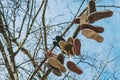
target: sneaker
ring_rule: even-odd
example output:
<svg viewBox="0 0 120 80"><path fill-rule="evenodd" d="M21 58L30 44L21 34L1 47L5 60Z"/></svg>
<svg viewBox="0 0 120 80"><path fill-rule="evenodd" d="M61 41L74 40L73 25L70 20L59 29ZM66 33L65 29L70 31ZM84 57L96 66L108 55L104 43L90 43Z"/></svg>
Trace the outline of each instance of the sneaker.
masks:
<svg viewBox="0 0 120 80"><path fill-rule="evenodd" d="M89 23L93 23L98 20L105 18L110 17L114 14L113 13L111 10L103 10L105 11L94 12L88 15L88 19Z"/></svg>
<svg viewBox="0 0 120 80"><path fill-rule="evenodd" d="M66 41L65 40L62 36L56 36L55 38L57 41L58 42L62 40L62 41Z"/></svg>
<svg viewBox="0 0 120 80"><path fill-rule="evenodd" d="M90 39L96 40L98 42L103 42L103 40L104 40L102 36L101 36L97 33L94 31L90 29L83 29L82 32L82 34L86 37Z"/></svg>
<svg viewBox="0 0 120 80"><path fill-rule="evenodd" d="M95 12L96 12L96 5L94 0L90 0L88 8L89 12L89 14Z"/></svg>
<svg viewBox="0 0 120 80"><path fill-rule="evenodd" d="M67 46L70 54L73 56L75 55L74 46L73 42L73 38L71 37L69 37L67 41Z"/></svg>
<svg viewBox="0 0 120 80"><path fill-rule="evenodd" d="M62 64L55 58L49 58L48 61L49 64L58 69L62 72L66 72L66 68L62 65L64 64Z"/></svg>
<svg viewBox="0 0 120 80"><path fill-rule="evenodd" d="M65 58L63 54L58 54L57 56L57 60L58 60L63 64L64 64L64 60Z"/></svg>
<svg viewBox="0 0 120 80"><path fill-rule="evenodd" d="M68 61L67 64L67 66L69 70L74 72L78 74L82 74L83 72L80 68L76 66L76 64L71 61Z"/></svg>
<svg viewBox="0 0 120 80"><path fill-rule="evenodd" d="M75 53L78 57L80 55L81 43L79 39L77 38L74 39L74 43L75 49L74 47L75 51Z"/></svg>
<svg viewBox="0 0 120 80"><path fill-rule="evenodd" d="M104 32L104 28L99 26L94 26L90 24L85 24L81 25L81 27L82 31L84 29L90 29L98 33L100 33Z"/></svg>
<svg viewBox="0 0 120 80"><path fill-rule="evenodd" d="M67 43L64 41L60 41L59 44L63 52L67 54L65 55L68 55L69 57L69 52L67 47Z"/></svg>
<svg viewBox="0 0 120 80"><path fill-rule="evenodd" d="M80 17L76 18L73 20L74 23L79 24L80 22Z"/></svg>
<svg viewBox="0 0 120 80"><path fill-rule="evenodd" d="M54 75L55 74L57 76L61 76L63 74L59 71L61 70L59 70L56 68L55 68L48 63L45 63L45 64L48 68L49 70L50 68Z"/></svg>

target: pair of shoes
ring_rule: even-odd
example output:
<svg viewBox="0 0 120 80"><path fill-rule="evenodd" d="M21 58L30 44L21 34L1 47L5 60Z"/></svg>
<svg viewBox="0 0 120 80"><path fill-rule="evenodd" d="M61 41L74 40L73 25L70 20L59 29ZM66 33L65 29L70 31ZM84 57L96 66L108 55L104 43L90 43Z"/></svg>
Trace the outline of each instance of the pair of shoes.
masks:
<svg viewBox="0 0 120 80"><path fill-rule="evenodd" d="M70 56L70 55L74 56L75 55L79 56L80 55L81 43L79 39L77 38L73 39L72 37L69 37L67 41L68 42L60 41L59 44L61 48L66 54L66 55Z"/></svg>
<svg viewBox="0 0 120 80"><path fill-rule="evenodd" d="M64 55L62 54L56 55L52 52L50 51L46 53L46 55L48 58L47 63L49 63L52 67L56 68L62 72L66 72L66 68L63 66L64 60Z"/></svg>
<svg viewBox="0 0 120 80"><path fill-rule="evenodd" d="M63 52L64 51L66 54L67 55L69 56L70 55L74 56L74 49L73 38L71 37L69 37L67 41L68 42L62 41L60 41L59 44Z"/></svg>
<svg viewBox="0 0 120 80"><path fill-rule="evenodd" d="M67 66L69 70L74 72L78 74L82 74L83 72L80 68L76 66L76 64L71 61L68 61L67 64Z"/></svg>
<svg viewBox="0 0 120 80"><path fill-rule="evenodd" d="M100 35L97 33L101 33L104 32L104 28L103 27L95 26L94 26L90 24L84 24L81 26L82 32L82 34L86 37L90 39L96 40L98 42L103 42L104 38Z"/></svg>

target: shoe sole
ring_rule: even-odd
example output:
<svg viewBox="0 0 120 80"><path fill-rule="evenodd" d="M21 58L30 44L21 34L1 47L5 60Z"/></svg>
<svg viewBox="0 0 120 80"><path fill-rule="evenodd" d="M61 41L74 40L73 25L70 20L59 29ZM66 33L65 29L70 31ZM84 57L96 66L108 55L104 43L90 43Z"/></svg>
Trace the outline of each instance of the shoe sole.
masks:
<svg viewBox="0 0 120 80"><path fill-rule="evenodd" d="M66 72L66 68L56 59L54 58L49 58L48 61L49 64L58 69L62 72Z"/></svg>
<svg viewBox="0 0 120 80"><path fill-rule="evenodd" d="M105 18L110 17L113 15L113 12L109 10L103 10L105 11L98 12L94 12L89 15L88 14L88 19L89 23L93 23L98 20Z"/></svg>
<svg viewBox="0 0 120 80"><path fill-rule="evenodd" d="M68 61L67 64L67 66L69 70L74 72L78 74L82 74L83 72L81 69L76 66L77 65L72 62L72 61Z"/></svg>
<svg viewBox="0 0 120 80"><path fill-rule="evenodd" d="M75 50L76 55L79 56L80 55L81 43L79 39L75 38L74 40Z"/></svg>
<svg viewBox="0 0 120 80"><path fill-rule="evenodd" d="M96 6L95 1L91 0L89 3L89 7L88 5L89 10L89 14L95 12L96 10Z"/></svg>
<svg viewBox="0 0 120 80"><path fill-rule="evenodd" d="M81 27L82 31L84 29L91 29L96 32L99 33L100 33L104 32L104 28L103 27L95 26L88 24L85 24L81 25Z"/></svg>
<svg viewBox="0 0 120 80"><path fill-rule="evenodd" d="M69 56L69 53L67 47L67 43L65 41L61 41L60 40L59 45L61 48L64 53L65 51L65 54Z"/></svg>
<svg viewBox="0 0 120 80"><path fill-rule="evenodd" d="M83 29L82 32L82 34L86 37L90 39L96 40L98 42L103 42L103 40L104 40L102 36L101 36L97 33L94 31L90 29Z"/></svg>

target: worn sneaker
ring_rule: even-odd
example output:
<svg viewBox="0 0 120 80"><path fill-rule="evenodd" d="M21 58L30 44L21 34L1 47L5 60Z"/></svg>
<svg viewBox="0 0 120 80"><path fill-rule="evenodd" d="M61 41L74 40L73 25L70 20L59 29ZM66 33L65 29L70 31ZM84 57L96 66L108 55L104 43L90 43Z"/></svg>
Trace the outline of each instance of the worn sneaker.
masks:
<svg viewBox="0 0 120 80"><path fill-rule="evenodd" d="M60 72L61 71L56 68L52 66L48 63L45 63L45 64L48 68L49 70L50 68L54 75L55 74L57 76L61 76L63 74Z"/></svg>
<svg viewBox="0 0 120 80"><path fill-rule="evenodd" d="M70 56L69 55L69 51L68 50L67 43L64 41L60 41L59 44L63 52L67 54L66 55Z"/></svg>
<svg viewBox="0 0 120 80"><path fill-rule="evenodd" d="M63 64L64 64L64 60L65 58L63 54L58 54L57 56L57 60L58 60Z"/></svg>
<svg viewBox="0 0 120 80"><path fill-rule="evenodd" d="M90 0L88 7L89 14L95 12L96 10L96 5L94 0Z"/></svg>
<svg viewBox="0 0 120 80"><path fill-rule="evenodd" d="M104 32L104 28L99 26L94 26L90 24L85 24L81 25L81 27L82 31L84 29L90 29L98 33L100 33Z"/></svg>
<svg viewBox="0 0 120 80"><path fill-rule="evenodd" d="M75 53L78 57L80 55L81 43L79 39L77 38L75 38L74 41L74 45L75 49L74 47L75 51Z"/></svg>
<svg viewBox="0 0 120 80"><path fill-rule="evenodd" d="M62 40L62 41L66 41L65 40L62 36L56 36L55 38L57 41L58 42Z"/></svg>
<svg viewBox="0 0 120 80"><path fill-rule="evenodd" d="M105 11L94 12L88 15L88 19L89 23L93 23L98 20L105 18L110 17L114 14L113 13L111 10L103 10Z"/></svg>
<svg viewBox="0 0 120 80"><path fill-rule="evenodd" d="M104 40L102 36L101 36L97 33L94 31L90 29L83 29L82 32L82 34L86 37L90 39L96 40L98 42L103 42L103 40Z"/></svg>
<svg viewBox="0 0 120 80"><path fill-rule="evenodd" d="M75 55L74 47L73 38L71 37L69 37L67 41L67 46L70 54L73 56Z"/></svg>
<svg viewBox="0 0 120 80"><path fill-rule="evenodd" d="M74 72L78 74L82 74L83 72L80 68L76 66L76 64L71 61L68 61L67 64L67 66L69 70Z"/></svg>
<svg viewBox="0 0 120 80"><path fill-rule="evenodd" d="M59 61L55 58L49 58L48 61L49 64L58 69L62 72L66 72L66 68L62 65L64 64L59 63L61 62Z"/></svg>

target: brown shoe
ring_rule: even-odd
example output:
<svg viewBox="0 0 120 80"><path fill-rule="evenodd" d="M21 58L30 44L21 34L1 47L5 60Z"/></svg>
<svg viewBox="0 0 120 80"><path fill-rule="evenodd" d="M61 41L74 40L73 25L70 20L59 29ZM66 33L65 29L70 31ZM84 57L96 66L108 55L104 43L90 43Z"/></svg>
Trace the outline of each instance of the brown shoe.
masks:
<svg viewBox="0 0 120 80"><path fill-rule="evenodd" d="M54 74L57 76L61 76L63 74L60 72L61 71L56 68L52 66L48 63L45 63L46 66L50 69L51 69L51 70L53 73Z"/></svg>
<svg viewBox="0 0 120 80"><path fill-rule="evenodd" d="M60 48L61 46L62 51L66 53L66 55L70 56L69 55L69 52L67 47L67 43L64 41L60 41L59 44Z"/></svg>
<svg viewBox="0 0 120 80"><path fill-rule="evenodd" d="M96 5L94 0L90 0L88 8L89 12L89 14L95 12L96 10Z"/></svg>
<svg viewBox="0 0 120 80"><path fill-rule="evenodd" d="M114 14L113 13L111 10L103 10L105 11L94 12L88 15L88 19L89 23L93 23L98 20L105 18L110 17Z"/></svg>
<svg viewBox="0 0 120 80"><path fill-rule="evenodd" d="M98 42L103 42L103 40L104 40L102 36L101 36L97 33L94 31L90 29L83 29L82 32L82 34L86 37L90 39L96 40Z"/></svg>
<svg viewBox="0 0 120 80"><path fill-rule="evenodd" d="M75 49L74 47L75 51L75 53L78 57L80 55L81 43L79 39L77 38L74 39L74 43Z"/></svg>
<svg viewBox="0 0 120 80"><path fill-rule="evenodd" d="M67 46L70 54L73 56L75 55L74 46L73 42L73 38L71 37L69 37L67 41Z"/></svg>
<svg viewBox="0 0 120 80"><path fill-rule="evenodd" d="M67 66L69 70L74 72L78 74L82 74L83 72L80 68L76 66L76 64L71 61L68 61L67 64Z"/></svg>
<svg viewBox="0 0 120 80"><path fill-rule="evenodd" d="M63 65L64 63L64 58L65 58L63 54L58 54L57 56L57 60L59 60Z"/></svg>
<svg viewBox="0 0 120 80"><path fill-rule="evenodd" d="M104 28L99 26L94 26L90 24L85 24L81 25L81 27L82 31L84 29L91 29L96 32L99 33L100 33L104 32Z"/></svg>
<svg viewBox="0 0 120 80"><path fill-rule="evenodd" d="M49 64L63 72L66 72L66 68L62 65L64 64L59 63L61 62L59 61L55 58L49 58L48 61Z"/></svg>
<svg viewBox="0 0 120 80"><path fill-rule="evenodd" d="M80 22L80 17L76 18L73 20L74 23L79 24Z"/></svg>

